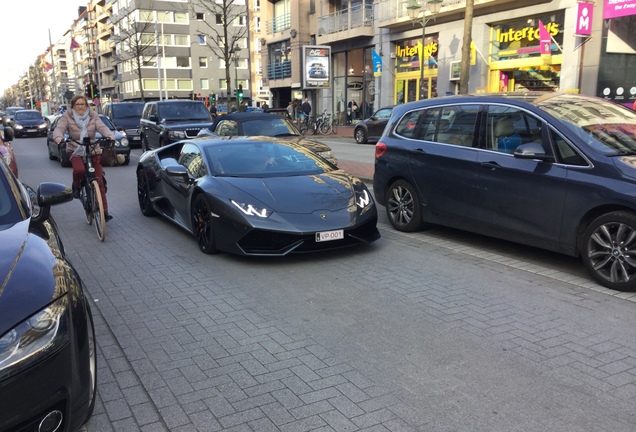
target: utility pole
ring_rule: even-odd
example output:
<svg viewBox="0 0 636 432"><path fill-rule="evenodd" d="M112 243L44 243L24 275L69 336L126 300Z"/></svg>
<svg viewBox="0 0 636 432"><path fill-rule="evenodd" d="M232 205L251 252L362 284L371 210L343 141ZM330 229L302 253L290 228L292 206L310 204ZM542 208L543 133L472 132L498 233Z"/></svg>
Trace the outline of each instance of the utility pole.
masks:
<svg viewBox="0 0 636 432"><path fill-rule="evenodd" d="M466 7L464 21L464 35L463 39L461 63L460 76L459 94L468 94L468 86L470 67L470 48L472 40L472 30L473 12L474 0L466 0Z"/></svg>

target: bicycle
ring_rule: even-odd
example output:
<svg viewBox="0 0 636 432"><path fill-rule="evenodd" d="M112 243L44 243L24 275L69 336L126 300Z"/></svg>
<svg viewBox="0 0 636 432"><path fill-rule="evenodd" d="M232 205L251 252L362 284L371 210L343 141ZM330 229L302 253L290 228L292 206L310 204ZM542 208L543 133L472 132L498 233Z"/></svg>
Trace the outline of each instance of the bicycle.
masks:
<svg viewBox="0 0 636 432"><path fill-rule="evenodd" d="M333 126L331 116L325 109L317 121L318 130L321 134L326 135L333 133Z"/></svg>
<svg viewBox="0 0 636 432"><path fill-rule="evenodd" d="M103 149L113 145L112 141L108 138L100 138L93 142L88 138L84 138L83 144L69 138L66 141L72 141L86 148L83 156L81 156L85 167L85 171L84 176L81 182L79 199L83 206L87 223L91 225L94 220L98 238L103 242L106 236L106 218L102 200L101 189L97 178L95 175L95 170L92 160L90 147L96 145L100 145Z"/></svg>

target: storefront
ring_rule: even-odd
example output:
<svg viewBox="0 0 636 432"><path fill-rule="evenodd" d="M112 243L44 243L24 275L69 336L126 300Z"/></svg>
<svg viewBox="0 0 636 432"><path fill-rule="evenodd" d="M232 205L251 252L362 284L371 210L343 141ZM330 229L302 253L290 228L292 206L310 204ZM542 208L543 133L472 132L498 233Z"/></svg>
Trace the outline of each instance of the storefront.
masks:
<svg viewBox="0 0 636 432"><path fill-rule="evenodd" d="M490 58L488 91L493 92L526 91L558 91L560 84L565 12L559 11L546 15L524 18L491 26L490 47Z"/></svg>
<svg viewBox="0 0 636 432"><path fill-rule="evenodd" d="M341 52L333 55L333 68L334 72L333 87L333 104L331 108L336 115L337 121L341 124L354 123L371 115L377 107L375 107L375 81L373 72L372 53L372 47L355 49L345 52Z"/></svg>
<svg viewBox="0 0 636 432"><path fill-rule="evenodd" d="M437 87L438 65L437 61L438 47L438 35L426 36L423 49L424 52L422 57L422 39L415 39L397 42L395 46L395 71L394 94L394 104L399 104L427 98L437 97ZM424 82L422 86L420 82L422 75L422 67L424 68L423 73ZM419 60L423 58L423 63Z"/></svg>
<svg viewBox="0 0 636 432"><path fill-rule="evenodd" d="M636 32L636 0L626 0L620 3L604 0L603 23L603 38L597 90L597 96L605 98L633 108L636 101Z"/></svg>

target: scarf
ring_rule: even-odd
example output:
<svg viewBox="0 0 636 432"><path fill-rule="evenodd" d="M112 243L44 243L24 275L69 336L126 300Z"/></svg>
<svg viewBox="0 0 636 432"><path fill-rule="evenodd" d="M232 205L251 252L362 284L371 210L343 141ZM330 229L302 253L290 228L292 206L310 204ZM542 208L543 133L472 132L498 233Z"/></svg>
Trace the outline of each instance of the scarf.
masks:
<svg viewBox="0 0 636 432"><path fill-rule="evenodd" d="M84 139L87 135L87 127L90 120L90 111L88 108L85 114L80 116L73 108L71 112L73 118L75 122L78 126L80 130L80 137L79 142L81 143L73 153L72 156L83 156L85 153L85 148L82 144Z"/></svg>

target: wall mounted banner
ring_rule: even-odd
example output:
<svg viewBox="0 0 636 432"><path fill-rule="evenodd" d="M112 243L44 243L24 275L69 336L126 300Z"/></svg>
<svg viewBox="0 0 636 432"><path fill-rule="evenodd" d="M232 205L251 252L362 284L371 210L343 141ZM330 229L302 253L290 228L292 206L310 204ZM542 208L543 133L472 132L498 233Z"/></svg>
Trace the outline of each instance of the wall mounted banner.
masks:
<svg viewBox="0 0 636 432"><path fill-rule="evenodd" d="M592 31L593 14L594 4L593 2L578 2L577 12L575 30L574 34L580 36L590 36Z"/></svg>
<svg viewBox="0 0 636 432"><path fill-rule="evenodd" d="M331 76L331 47L327 46L302 46L302 53L303 77L302 87L305 89L330 88Z"/></svg>
<svg viewBox="0 0 636 432"><path fill-rule="evenodd" d="M603 18L608 19L631 15L636 15L636 0L604 0L604 9Z"/></svg>
<svg viewBox="0 0 636 432"><path fill-rule="evenodd" d="M374 50L372 50L372 56L373 66L374 76L378 77L382 75L382 60L379 54Z"/></svg>

